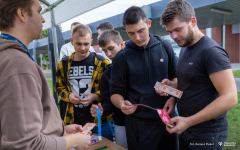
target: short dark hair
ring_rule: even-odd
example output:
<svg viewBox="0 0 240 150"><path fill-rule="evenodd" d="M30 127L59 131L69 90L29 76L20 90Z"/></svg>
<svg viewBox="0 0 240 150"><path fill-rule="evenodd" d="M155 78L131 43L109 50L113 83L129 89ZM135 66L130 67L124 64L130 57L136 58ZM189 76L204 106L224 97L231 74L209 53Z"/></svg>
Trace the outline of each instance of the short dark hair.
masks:
<svg viewBox="0 0 240 150"><path fill-rule="evenodd" d="M193 8L190 3L184 0L173 0L169 2L164 11L162 15L160 20L160 24L163 26L168 24L174 20L176 18L177 18L182 22L189 22L191 19L191 17L195 17L195 12Z"/></svg>
<svg viewBox="0 0 240 150"><path fill-rule="evenodd" d="M96 30L99 30L99 28L102 32L108 30L113 30L114 29L112 24L111 23L111 22L106 21L101 23L96 27Z"/></svg>
<svg viewBox="0 0 240 150"><path fill-rule="evenodd" d="M123 41L122 37L121 37L119 32L115 30L106 30L108 31L104 31L100 36L98 40L98 43L100 47L105 46L111 41L115 42L118 46L122 40Z"/></svg>
<svg viewBox="0 0 240 150"><path fill-rule="evenodd" d="M90 28L86 25L82 24L78 24L80 25L76 25L76 26L73 30L73 35L75 34L79 34L77 35L83 37L81 36L85 36L89 33L92 37L92 32Z"/></svg>
<svg viewBox="0 0 240 150"><path fill-rule="evenodd" d="M71 29L73 25L74 26L81 24L80 22L73 22L71 25Z"/></svg>
<svg viewBox="0 0 240 150"><path fill-rule="evenodd" d="M17 15L17 11L19 8L23 8L27 13L30 16L32 16L32 12L31 7L33 4L33 0L0 0L0 30L7 30L11 27L14 27L15 17Z"/></svg>
<svg viewBox="0 0 240 150"><path fill-rule="evenodd" d="M133 6L131 6L131 7L127 9L124 13L123 17L123 21L122 21L124 26L127 25L131 24L135 24L139 22L141 20L142 20L147 23L148 19L148 16L147 15L141 7Z"/></svg>

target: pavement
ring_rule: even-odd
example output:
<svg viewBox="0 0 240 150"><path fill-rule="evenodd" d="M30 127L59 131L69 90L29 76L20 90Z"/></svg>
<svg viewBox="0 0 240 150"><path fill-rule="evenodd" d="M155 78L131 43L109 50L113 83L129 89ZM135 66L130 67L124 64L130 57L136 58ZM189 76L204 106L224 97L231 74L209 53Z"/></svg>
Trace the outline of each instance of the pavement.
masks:
<svg viewBox="0 0 240 150"><path fill-rule="evenodd" d="M240 63L231 63L232 69L233 70L240 70ZM240 93L240 78L235 78L236 85L238 93L239 91ZM52 79L52 73L51 72L43 71L47 79Z"/></svg>
<svg viewBox="0 0 240 150"><path fill-rule="evenodd" d="M232 69L233 70L240 70L240 63L231 63ZM240 78L235 78L236 85L238 93L239 91L240 93Z"/></svg>
<svg viewBox="0 0 240 150"><path fill-rule="evenodd" d="M240 63L231 63L232 69L233 70L240 70Z"/></svg>

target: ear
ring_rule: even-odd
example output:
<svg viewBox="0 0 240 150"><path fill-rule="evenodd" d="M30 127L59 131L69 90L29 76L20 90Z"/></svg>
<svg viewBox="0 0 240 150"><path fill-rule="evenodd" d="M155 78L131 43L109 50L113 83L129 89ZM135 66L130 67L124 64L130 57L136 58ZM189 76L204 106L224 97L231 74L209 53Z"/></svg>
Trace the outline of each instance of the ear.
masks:
<svg viewBox="0 0 240 150"><path fill-rule="evenodd" d="M196 17L191 17L191 21L190 21L192 25L192 27L194 27L198 24L197 23Z"/></svg>
<svg viewBox="0 0 240 150"><path fill-rule="evenodd" d="M74 39L70 38L71 43L73 46L73 40Z"/></svg>
<svg viewBox="0 0 240 150"><path fill-rule="evenodd" d="M72 31L70 29L70 33L72 36Z"/></svg>
<svg viewBox="0 0 240 150"><path fill-rule="evenodd" d="M16 19L17 17L21 22L25 23L27 20L27 12L22 8L21 8L17 9Z"/></svg>
<svg viewBox="0 0 240 150"><path fill-rule="evenodd" d="M151 20L150 21L149 19L147 24L149 29L151 26Z"/></svg>
<svg viewBox="0 0 240 150"><path fill-rule="evenodd" d="M93 40L92 38L91 40L91 44L92 44Z"/></svg>
<svg viewBox="0 0 240 150"><path fill-rule="evenodd" d="M121 48L122 50L125 46L123 41L120 42Z"/></svg>

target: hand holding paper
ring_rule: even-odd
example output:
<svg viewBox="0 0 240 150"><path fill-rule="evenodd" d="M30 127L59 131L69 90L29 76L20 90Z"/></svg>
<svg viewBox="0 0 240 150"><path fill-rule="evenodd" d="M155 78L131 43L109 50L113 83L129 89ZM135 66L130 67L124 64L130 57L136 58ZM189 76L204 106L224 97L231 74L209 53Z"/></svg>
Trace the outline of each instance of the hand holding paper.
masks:
<svg viewBox="0 0 240 150"><path fill-rule="evenodd" d="M120 108L123 113L127 115L131 114L135 112L137 108L138 107L133 105L128 101L126 100L122 102Z"/></svg>
<svg viewBox="0 0 240 150"><path fill-rule="evenodd" d="M159 82L156 82L155 86L153 87L156 89L160 91L162 91L166 93L171 95L180 99L183 93L183 92L176 89L167 85L163 84Z"/></svg>
<svg viewBox="0 0 240 150"><path fill-rule="evenodd" d="M180 117L175 117L171 119L169 123L176 123L176 126L174 128L166 127L166 129L170 134L175 133L180 134L185 131L185 130L191 126L189 123L189 118L183 117L178 116Z"/></svg>

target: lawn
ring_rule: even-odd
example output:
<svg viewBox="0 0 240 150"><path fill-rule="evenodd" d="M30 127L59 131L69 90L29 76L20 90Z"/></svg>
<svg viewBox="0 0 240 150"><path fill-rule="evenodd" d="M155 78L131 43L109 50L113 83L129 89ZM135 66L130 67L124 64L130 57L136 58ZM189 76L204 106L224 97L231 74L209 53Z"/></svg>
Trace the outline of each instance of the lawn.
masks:
<svg viewBox="0 0 240 150"><path fill-rule="evenodd" d="M240 112L240 92L238 92L238 104L232 109L228 111L227 116L229 128L228 136L226 142L235 142L236 144L236 146L235 147L231 146L226 146L225 145L224 150L239 150L240 148L240 116L239 118Z"/></svg>
<svg viewBox="0 0 240 150"><path fill-rule="evenodd" d="M223 150L239 150L240 148L240 92L238 92L238 104L232 109L228 111L227 116L229 128L228 136L226 142L236 143L236 146L225 146ZM47 79L48 83L51 90L52 93L52 81L51 79ZM239 71L239 78L240 76L240 69Z"/></svg>
<svg viewBox="0 0 240 150"><path fill-rule="evenodd" d="M240 77L240 70L234 70L233 73L234 77Z"/></svg>
<svg viewBox="0 0 240 150"><path fill-rule="evenodd" d="M51 90L51 92L53 92L52 79L47 79L47 81Z"/></svg>

